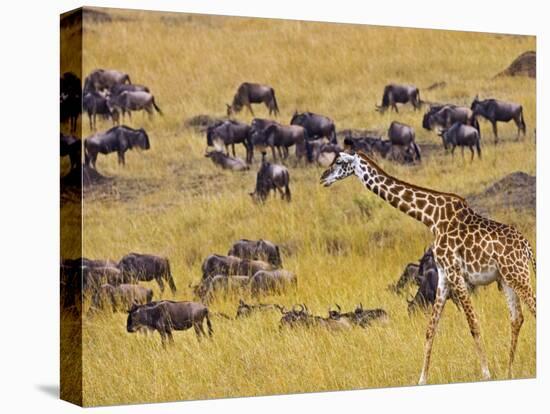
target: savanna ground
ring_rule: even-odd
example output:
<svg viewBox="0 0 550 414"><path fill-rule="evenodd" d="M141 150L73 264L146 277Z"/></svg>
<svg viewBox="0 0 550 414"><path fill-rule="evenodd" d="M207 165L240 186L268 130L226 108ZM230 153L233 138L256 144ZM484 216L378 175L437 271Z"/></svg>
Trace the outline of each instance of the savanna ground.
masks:
<svg viewBox="0 0 550 414"><path fill-rule="evenodd" d="M220 170L204 157L205 139L203 133L182 127L184 120L198 114L222 115L237 86L245 80L273 85L281 111L279 122L288 123L295 109L324 113L335 120L337 128L364 128L386 130L393 119L414 125L421 146L441 144L435 133L421 129L422 113L405 106L398 114L374 112L385 84L392 82L415 83L421 90L421 99L469 105L475 94L522 103L528 130L525 141L515 142L515 126L500 124L501 144L493 146L490 125L481 120L483 160L463 161L458 150L453 160L441 147L427 154L420 165L402 166L381 160L381 164L391 174L419 185L467 196L481 191L495 181L516 170L535 175L535 80L522 77L496 77L519 53L536 48L533 37L392 28L112 10L112 22L84 22L83 75L98 67L128 71L134 83L148 84L165 116L135 114L128 125L147 129L152 143L150 152L128 151L126 168L118 167L115 155L98 157L98 171L115 179L112 184L85 191L83 211L83 256L117 260L129 251L148 252L169 257L178 289L176 295L165 292L164 299L192 300L190 285L199 282L201 261L210 253L225 254L232 242L240 238L266 238L282 245L284 266L299 275L298 289L281 296L267 296L260 301L287 305L305 302L313 313L324 314L334 302L349 310L361 301L365 307L383 307L390 315L389 323L335 334L319 329L278 332L279 314L267 313L236 321L213 318L214 340L198 343L193 331L175 332L175 344L164 352L158 334L146 336L126 333L126 313L85 314L83 324L83 404L91 405L415 385L420 372L427 317L423 312L408 317L405 299L387 290L407 263L419 259L432 237L424 226L376 198L352 178L326 189L318 185L322 168L290 165L292 198L291 204L272 198L264 205L255 205L247 194L254 188L258 159L249 172L235 173ZM448 303L436 338L429 383L442 383L480 380L479 363L464 315L452 304ZM473 300L481 321L482 333L494 379L506 379L509 339L508 311L503 296L494 285L479 289ZM535 319L527 313L514 366L516 379L535 376ZM535 245L535 212L501 206L490 211L493 218L516 226ZM210 309L234 315L239 297L255 301L245 294L214 300ZM70 215L78 206L65 202L62 214ZM445 88L425 91L429 84L445 81ZM265 107L254 106L257 116L268 117ZM91 135L86 117L82 123L84 137ZM236 118L248 122L253 118L245 111ZM107 121L97 124L102 131L112 126ZM151 283L157 299L162 298L157 286ZM80 256L77 242L71 256ZM61 64L70 70L71 60ZM236 147L243 158L244 147Z"/></svg>

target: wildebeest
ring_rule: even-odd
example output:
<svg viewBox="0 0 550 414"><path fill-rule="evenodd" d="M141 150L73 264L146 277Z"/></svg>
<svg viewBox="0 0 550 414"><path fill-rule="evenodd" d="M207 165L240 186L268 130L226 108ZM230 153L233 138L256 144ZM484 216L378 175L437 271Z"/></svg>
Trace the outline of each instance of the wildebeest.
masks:
<svg viewBox="0 0 550 414"><path fill-rule="evenodd" d="M85 154L85 161L87 166L93 166L94 170L96 167L97 154L101 153L106 155L113 152L117 152L119 164L125 165L125 152L130 149L139 148L146 150L150 149L150 143L149 138L145 130L141 128L137 130L123 125L114 127L103 133L98 133L84 140Z"/></svg>
<svg viewBox="0 0 550 414"><path fill-rule="evenodd" d="M364 309L362 304L360 304L356 307L354 311L342 313L340 306L336 304L337 309L335 310L329 307L329 318L338 320L339 319L347 319L351 324L356 325L363 327L367 327L371 325L373 321L377 320L386 321L388 316L385 310L380 308L370 309Z"/></svg>
<svg viewBox="0 0 550 414"><path fill-rule="evenodd" d="M111 96L115 96L120 94L121 93L126 91L131 92L141 91L150 93L150 90L147 86L143 85L133 84L123 84L117 83L110 87L109 91Z"/></svg>
<svg viewBox="0 0 550 414"><path fill-rule="evenodd" d="M251 127L247 124L231 120L208 127L206 130L207 142L207 146L214 146L219 142L225 146L226 154L229 155L228 148L231 144L233 157L235 157L235 144L242 143L246 150L246 159L249 164L252 158Z"/></svg>
<svg viewBox="0 0 550 414"><path fill-rule="evenodd" d="M326 143L322 143L319 149L317 154L313 153L313 158L320 166L328 167L333 161L338 154L344 150L337 144Z"/></svg>
<svg viewBox="0 0 550 414"><path fill-rule="evenodd" d="M81 112L81 106L82 90L80 78L72 72L66 72L60 79L60 121L63 122L69 121L70 131L72 133L76 132L78 118Z"/></svg>
<svg viewBox="0 0 550 414"><path fill-rule="evenodd" d="M308 140L312 140L324 137L328 139L330 143L337 144L336 128L334 122L329 118L325 116L309 112L298 113L297 110L293 115L290 122L291 125L299 125L305 128Z"/></svg>
<svg viewBox="0 0 550 414"><path fill-rule="evenodd" d="M139 306L135 305L130 309L127 320L127 331L131 333L135 332L141 329L152 330L158 330L164 347L166 338L173 342L172 330L186 330L192 327L194 328L198 340L206 334L203 327L204 320L206 320L209 336L212 336L213 329L210 321L208 308L200 303L186 301L182 302L168 301L165 300Z"/></svg>
<svg viewBox="0 0 550 414"><path fill-rule="evenodd" d="M414 128L408 125L395 121L390 124L388 131L388 137L392 144L393 145L398 145L407 148L412 148L416 155L416 157L420 162L421 158L420 150L415 141L415 133Z"/></svg>
<svg viewBox="0 0 550 414"><path fill-rule="evenodd" d="M423 120L423 128L430 130L435 126L438 126L442 128L450 128L454 123L459 122L472 126L479 130L479 124L473 112L470 108L457 106L455 105L450 104L446 105L433 106L425 113Z"/></svg>
<svg viewBox="0 0 550 414"><path fill-rule="evenodd" d="M224 169L228 169L234 171L239 171L248 170L249 168L246 162L239 158L234 158L227 155L221 151L211 151L205 153L205 157L210 158L214 164L218 165Z"/></svg>
<svg viewBox="0 0 550 414"><path fill-rule="evenodd" d="M131 118L131 111L145 110L149 115L153 115L153 107L155 111L162 115L162 111L157 105L154 97L151 93L143 91L124 91L117 95L111 96L110 100L114 108L120 109L123 113L129 112L128 113Z"/></svg>
<svg viewBox="0 0 550 414"><path fill-rule="evenodd" d="M278 304L265 304L261 303L255 304L249 304L245 303L242 299L240 299L236 314L236 318L249 317L254 311L261 311L276 310L282 313L285 311L284 307Z"/></svg>
<svg viewBox="0 0 550 414"><path fill-rule="evenodd" d="M202 280L212 277L219 274L228 276L231 275L244 275L251 276L260 270L272 270L273 266L266 262L258 260L253 260L243 259L233 256L226 256L215 254L211 254L202 262Z"/></svg>
<svg viewBox="0 0 550 414"><path fill-rule="evenodd" d="M149 254L129 253L122 258L118 265L124 277L125 281L149 281L156 280L162 293L164 290L164 280L166 280L172 292L175 293L177 289L172 276L169 259Z"/></svg>
<svg viewBox="0 0 550 414"><path fill-rule="evenodd" d="M246 106L254 117L254 113L250 104L257 103L264 103L269 110L269 114L279 115L279 110L274 89L267 85L246 82L241 84L238 88L231 105L227 104L227 115L230 116L234 113L240 112L243 106Z"/></svg>
<svg viewBox="0 0 550 414"><path fill-rule="evenodd" d="M263 140L262 145L271 148L273 157L273 160L277 160L275 149L276 147L280 158L286 159L289 153L288 148L294 145L296 146L296 156L299 162L306 154L307 131L302 126L296 125L284 125L274 124L265 128L262 134ZM258 145L258 141L254 144Z"/></svg>
<svg viewBox="0 0 550 414"><path fill-rule="evenodd" d="M103 266L88 266L83 264L82 269L82 285L83 291L93 293L97 291L101 285L107 283L111 285L118 286L124 282L124 278L119 268L111 265Z"/></svg>
<svg viewBox="0 0 550 414"><path fill-rule="evenodd" d="M115 126L119 121L119 111L113 106L108 97L96 91L90 91L84 95L82 103L84 109L88 114L91 131L96 129L96 123L97 115L100 115L104 118L111 118Z"/></svg>
<svg viewBox="0 0 550 414"><path fill-rule="evenodd" d="M280 320L279 329L286 327L294 328L295 327L308 327L314 324L314 318L309 312L305 304L300 304L298 309L295 304L290 311L284 310L286 309L281 310L282 316Z"/></svg>
<svg viewBox="0 0 550 414"><path fill-rule="evenodd" d="M464 156L464 147L468 146L471 152L471 161L474 157L474 148L475 146L479 158L481 158L480 137L479 131L474 127L457 122L448 129L444 129L440 134L445 150L450 146L451 148L451 152L454 156L454 151L457 146L460 146L462 151L462 156Z"/></svg>
<svg viewBox="0 0 550 414"><path fill-rule="evenodd" d="M433 305L435 300L438 283L438 272L432 249L428 248L420 260L419 265L416 282L418 286L418 289L413 299L408 302L408 310L409 314L413 312L416 307L420 307L425 308L429 305Z"/></svg>
<svg viewBox="0 0 550 414"><path fill-rule="evenodd" d="M93 71L86 77L84 85L84 93L92 91L98 91L107 90L111 89L114 85L127 83L131 84L130 78L128 74L117 70L103 69L97 69Z"/></svg>
<svg viewBox="0 0 550 414"><path fill-rule="evenodd" d="M261 202L265 202L271 190L275 192L277 191L281 194L281 198L289 202L291 201L291 194L289 185L290 181L290 176L287 168L281 165L269 163L265 159L265 151L262 155L262 163L256 177L256 186L254 192L249 193L253 200Z"/></svg>
<svg viewBox="0 0 550 414"><path fill-rule="evenodd" d="M194 292L204 303L210 301L214 294L221 292L225 294L243 289L248 287L250 281L250 277L246 275L221 275L217 275L203 279L199 285L195 287Z"/></svg>
<svg viewBox="0 0 550 414"><path fill-rule="evenodd" d="M271 264L272 265L277 268L282 266L282 261L279 246L270 241L261 239L257 240L239 239L241 240L236 241L229 250L227 255L250 260L261 260Z"/></svg>
<svg viewBox="0 0 550 414"><path fill-rule="evenodd" d="M71 169L78 168L81 164L81 140L78 139L72 136L68 136L61 133L60 136L60 157L69 156L70 159Z"/></svg>
<svg viewBox="0 0 550 414"><path fill-rule="evenodd" d="M494 99L479 100L477 95L471 105L471 109L475 116L481 116L491 122L494 134L495 142L498 142L497 122L508 122L513 119L518 129L517 136L518 140L521 131L525 137L526 126L523 115L523 109L521 105L516 103L502 101Z"/></svg>
<svg viewBox="0 0 550 414"><path fill-rule="evenodd" d="M117 286L114 286L110 284L102 284L94 295L92 301L94 308L102 309L105 303L108 302L112 307L113 313L120 309L128 310L135 304L140 305L152 302L153 294L152 289L133 284L121 284Z"/></svg>
<svg viewBox="0 0 550 414"><path fill-rule="evenodd" d="M400 294L405 287L412 282L416 282L418 278L419 268L419 264L415 263L408 263L405 268L400 277L396 283L388 286L388 289L395 292L395 293Z"/></svg>
<svg viewBox="0 0 550 414"><path fill-rule="evenodd" d="M295 274L289 271L281 269L268 271L262 270L255 273L250 279L250 287L252 295L256 296L261 293L268 293L272 292L277 293L281 293L284 289L290 285L297 286L297 279Z"/></svg>
<svg viewBox="0 0 550 414"><path fill-rule="evenodd" d="M407 103L411 103L416 111L421 107L421 103L419 89L413 85L406 85L390 84L385 86L383 93L382 102L380 106L376 105L377 111L384 112L389 106L397 112L398 112L397 103L405 104Z"/></svg>

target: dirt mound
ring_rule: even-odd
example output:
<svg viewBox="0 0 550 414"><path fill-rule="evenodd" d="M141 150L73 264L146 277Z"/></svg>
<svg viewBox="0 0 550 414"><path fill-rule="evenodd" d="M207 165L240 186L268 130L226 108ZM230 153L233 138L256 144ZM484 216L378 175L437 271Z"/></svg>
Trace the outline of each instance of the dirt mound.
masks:
<svg viewBox="0 0 550 414"><path fill-rule="evenodd" d="M468 202L477 210L483 213L502 208L521 210L530 210L534 213L536 210L536 177L523 172L515 172L508 175L491 185L483 191L477 194L468 197Z"/></svg>
<svg viewBox="0 0 550 414"><path fill-rule="evenodd" d="M536 51L527 51L522 54L513 61L508 68L501 72L496 76L527 76L532 78L536 78Z"/></svg>
<svg viewBox="0 0 550 414"><path fill-rule="evenodd" d="M204 114L200 114L195 116L194 116L185 120L183 126L186 128L205 129L208 127L227 120L227 118L219 118Z"/></svg>
<svg viewBox="0 0 550 414"><path fill-rule="evenodd" d="M69 187L74 188L87 187L93 185L102 184L111 181L112 179L104 176L95 170L83 164L82 168L73 168L68 174L61 178L61 185L63 189Z"/></svg>

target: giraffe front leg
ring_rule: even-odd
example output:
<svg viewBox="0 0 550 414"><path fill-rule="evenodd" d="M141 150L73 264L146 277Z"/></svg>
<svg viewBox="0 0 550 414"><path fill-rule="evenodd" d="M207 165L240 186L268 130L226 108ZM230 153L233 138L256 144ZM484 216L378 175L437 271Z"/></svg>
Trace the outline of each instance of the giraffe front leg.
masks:
<svg viewBox="0 0 550 414"><path fill-rule="evenodd" d="M524 319L519 298L515 291L505 283L503 283L503 290L506 297L507 304L509 308L511 324L511 339L509 355L508 376L510 380L513 376L513 370L512 368L519 335Z"/></svg>
<svg viewBox="0 0 550 414"><path fill-rule="evenodd" d="M448 297L449 291L445 272L438 268L438 286L436 294L435 302L433 306L432 312L426 333L426 340L424 350L424 361L422 370L418 384L421 385L426 385L429 367L433 342L439 321L446 302Z"/></svg>

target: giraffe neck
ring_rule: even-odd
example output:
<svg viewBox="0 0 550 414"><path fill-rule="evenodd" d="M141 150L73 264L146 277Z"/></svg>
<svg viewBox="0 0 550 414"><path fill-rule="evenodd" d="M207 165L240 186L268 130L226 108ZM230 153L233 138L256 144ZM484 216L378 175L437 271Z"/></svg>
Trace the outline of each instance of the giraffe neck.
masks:
<svg viewBox="0 0 550 414"><path fill-rule="evenodd" d="M455 209L457 201L463 204L463 200L456 195L443 193L415 186L392 177L371 161L362 160L355 165L355 173L364 185L372 192L396 208L413 218L423 223L434 233L436 233L441 222L446 222L452 217L449 217Z"/></svg>

